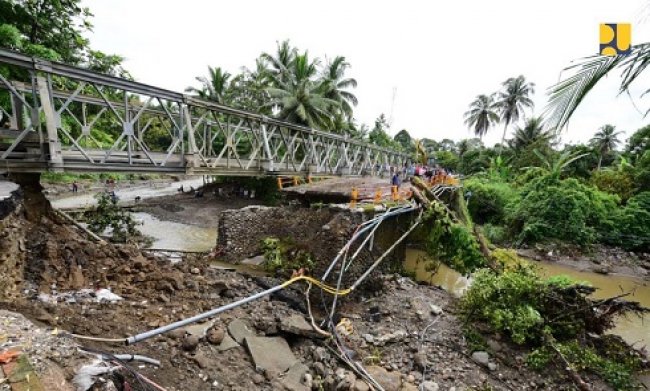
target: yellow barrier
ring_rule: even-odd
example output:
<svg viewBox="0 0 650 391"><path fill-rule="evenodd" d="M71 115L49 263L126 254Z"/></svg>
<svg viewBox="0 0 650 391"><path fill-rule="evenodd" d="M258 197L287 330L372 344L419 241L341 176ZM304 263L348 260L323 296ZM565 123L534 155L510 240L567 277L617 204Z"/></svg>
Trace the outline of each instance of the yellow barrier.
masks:
<svg viewBox="0 0 650 391"><path fill-rule="evenodd" d="M383 193L381 189L379 189L375 192L374 199L374 203L377 204L381 203L381 198L382 200Z"/></svg>
<svg viewBox="0 0 650 391"><path fill-rule="evenodd" d="M357 188L352 188L351 197L350 207L352 208L356 207L356 205L359 195Z"/></svg>

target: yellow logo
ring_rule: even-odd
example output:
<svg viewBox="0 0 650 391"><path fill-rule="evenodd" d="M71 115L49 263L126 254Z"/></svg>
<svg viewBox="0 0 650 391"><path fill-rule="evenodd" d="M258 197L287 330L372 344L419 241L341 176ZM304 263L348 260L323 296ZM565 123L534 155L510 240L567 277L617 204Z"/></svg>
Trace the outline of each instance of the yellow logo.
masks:
<svg viewBox="0 0 650 391"><path fill-rule="evenodd" d="M614 24L609 23L605 24L600 24L600 49L599 54L609 56L626 55L631 53L631 24L627 23L622 23Z"/></svg>

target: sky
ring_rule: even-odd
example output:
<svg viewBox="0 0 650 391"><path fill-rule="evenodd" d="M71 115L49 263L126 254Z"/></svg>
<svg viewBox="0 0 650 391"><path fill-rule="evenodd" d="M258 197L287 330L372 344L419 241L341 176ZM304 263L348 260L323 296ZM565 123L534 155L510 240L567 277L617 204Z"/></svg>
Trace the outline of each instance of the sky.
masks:
<svg viewBox="0 0 650 391"><path fill-rule="evenodd" d="M632 23L632 44L650 41L650 3L646 0L549 0L537 1L503 0L420 1L304 0L212 0L83 0L83 4L92 10L94 28L89 37L93 48L126 57L125 66L138 81L181 92L189 85L196 85L195 76L207 74L207 65L219 66L232 73L238 73L242 66L253 67L255 58L262 52L274 53L277 41L289 39L293 45L323 59L343 55L352 64L348 74L359 81L355 93L359 101L354 113L358 121L370 125L383 112L391 121L391 136L405 128L416 138L461 140L473 136L463 121L463 115L476 95L496 92L506 78L523 75L536 86L534 114L542 114L547 101L546 89L559 80L562 70L574 60L598 53L600 23ZM650 79L648 74L638 80L630 95L618 95L619 77L613 74L596 86L578 109L562 137L562 142L587 142L603 124L613 124L627 137L650 121L641 114L650 108L650 96L641 96ZM497 126L483 139L489 146L500 140L503 128Z"/></svg>

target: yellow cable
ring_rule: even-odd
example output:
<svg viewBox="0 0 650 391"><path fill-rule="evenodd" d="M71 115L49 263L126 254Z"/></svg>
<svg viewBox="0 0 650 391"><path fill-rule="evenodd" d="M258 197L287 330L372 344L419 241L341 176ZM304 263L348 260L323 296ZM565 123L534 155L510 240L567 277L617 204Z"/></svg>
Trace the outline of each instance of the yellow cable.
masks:
<svg viewBox="0 0 650 391"><path fill-rule="evenodd" d="M288 286L298 281L304 280L309 282L315 285L320 288L324 291L333 295L340 296L344 296L352 292L350 288L338 290L335 288L324 283L309 276L305 276L301 275L302 276L297 276L292 278L288 280L284 283L282 285L283 288Z"/></svg>

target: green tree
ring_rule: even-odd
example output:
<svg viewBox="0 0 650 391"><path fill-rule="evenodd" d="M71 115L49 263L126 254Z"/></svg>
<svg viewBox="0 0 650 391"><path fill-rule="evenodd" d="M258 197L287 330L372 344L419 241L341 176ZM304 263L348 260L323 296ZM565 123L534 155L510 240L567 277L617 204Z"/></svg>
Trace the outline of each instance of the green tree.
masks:
<svg viewBox="0 0 650 391"><path fill-rule="evenodd" d="M374 127L368 134L368 140L372 143L381 147L392 148L399 147L399 144L391 138L388 132L389 125L388 124L385 115L382 113L375 121Z"/></svg>
<svg viewBox="0 0 650 391"><path fill-rule="evenodd" d="M614 126L610 125L604 125L594 136L590 141L590 143L599 154L599 160L598 164L597 169L601 168L603 156L606 156L612 152L620 143L618 137L622 132L616 131Z"/></svg>
<svg viewBox="0 0 650 391"><path fill-rule="evenodd" d="M227 95L229 90L231 74L223 70L219 67L214 67L208 66L208 77L200 76L195 79L201 83L201 88L187 87L185 91L196 94L203 99L211 101L220 104L227 104Z"/></svg>
<svg viewBox="0 0 650 391"><path fill-rule="evenodd" d="M318 60L310 61L308 53L296 55L289 67L283 69L278 73L274 73L270 75L272 87L267 88L270 98L269 105L279 111L277 116L281 119L314 128L320 127L328 129L333 126L332 113L333 108L340 109L340 105L337 101L325 97L326 88L323 83L318 81L314 78L317 73Z"/></svg>
<svg viewBox="0 0 650 391"><path fill-rule="evenodd" d="M323 70L321 78L324 88L323 96L339 103L335 109L340 109L345 115L347 119L351 119L353 115L353 106L357 105L358 101L355 95L351 93L348 89L357 87L357 83L356 79L346 77L345 72L350 66L343 56L337 56L331 61L327 62Z"/></svg>
<svg viewBox="0 0 650 391"><path fill-rule="evenodd" d="M509 125L518 121L520 117L525 115L525 110L534 106L531 96L534 92L534 83L527 82L524 76L522 75L517 77L508 79L502 83L503 89L497 93L497 97L496 106L499 112L501 120L504 123L504 127L499 154L501 154L505 141L507 128Z"/></svg>
<svg viewBox="0 0 650 391"><path fill-rule="evenodd" d="M394 141L395 141L401 146L403 150L408 151L412 150L413 148L413 142L414 142L411 136L407 130L405 129L401 129L394 137Z"/></svg>
<svg viewBox="0 0 650 391"><path fill-rule="evenodd" d="M543 119L540 117L530 117L525 123L523 127L516 127L513 139L508 141L509 146L516 151L522 150L528 146L537 143L543 143L550 144L552 140L554 140L555 136L552 132L544 129Z"/></svg>
<svg viewBox="0 0 650 391"><path fill-rule="evenodd" d="M24 53L28 55L85 67L95 71L117 76L131 78L122 66L123 57L106 54L96 50L91 50L88 39L83 37L92 30L90 19L92 15L89 9L81 6L82 0L0 0L0 46ZM23 80L25 73L10 68L0 67L0 72L12 79Z"/></svg>
<svg viewBox="0 0 650 391"><path fill-rule="evenodd" d="M261 57L255 60L255 69L249 69L244 67L241 73L235 76L230 83L230 91L229 104L236 108L256 112L261 114L270 115L271 111L267 106L269 102L269 96L266 90L270 85L266 61L265 62Z"/></svg>
<svg viewBox="0 0 650 391"><path fill-rule="evenodd" d="M497 112L498 108L492 96L484 95L478 95L474 101L470 104L470 108L464 115L466 125L473 130L475 135L481 139L489 130L494 125L499 122L499 116Z"/></svg>
<svg viewBox="0 0 650 391"><path fill-rule="evenodd" d="M595 85L599 83L602 78L618 67L621 71L621 81L618 93L629 93L630 86L645 70L650 62L650 43L642 43L631 48L631 54L624 56L607 56L599 55L587 57L564 69L568 76L550 88L549 103L546 109L549 113L549 119L552 123L554 128L561 129L565 126L575 111Z"/></svg>
<svg viewBox="0 0 650 391"><path fill-rule="evenodd" d="M286 70L290 69L296 57L298 52L297 48L292 47L289 40L277 42L276 54L272 54L265 52L260 56L263 62L268 64L270 67L266 69L267 74L274 76L275 79L282 79L288 75Z"/></svg>
<svg viewBox="0 0 650 391"><path fill-rule="evenodd" d="M650 150L650 124L644 127L637 130L629 139L625 149L626 153L630 156L632 164L635 164L638 158L640 158L646 151Z"/></svg>
<svg viewBox="0 0 650 391"><path fill-rule="evenodd" d="M83 62L88 44L88 40L83 36L93 28L90 22L91 13L89 9L81 6L81 0L0 0L0 25L4 24L14 26L20 33L22 42L15 48L31 55L43 55L48 58L58 60L72 64L78 64Z"/></svg>

